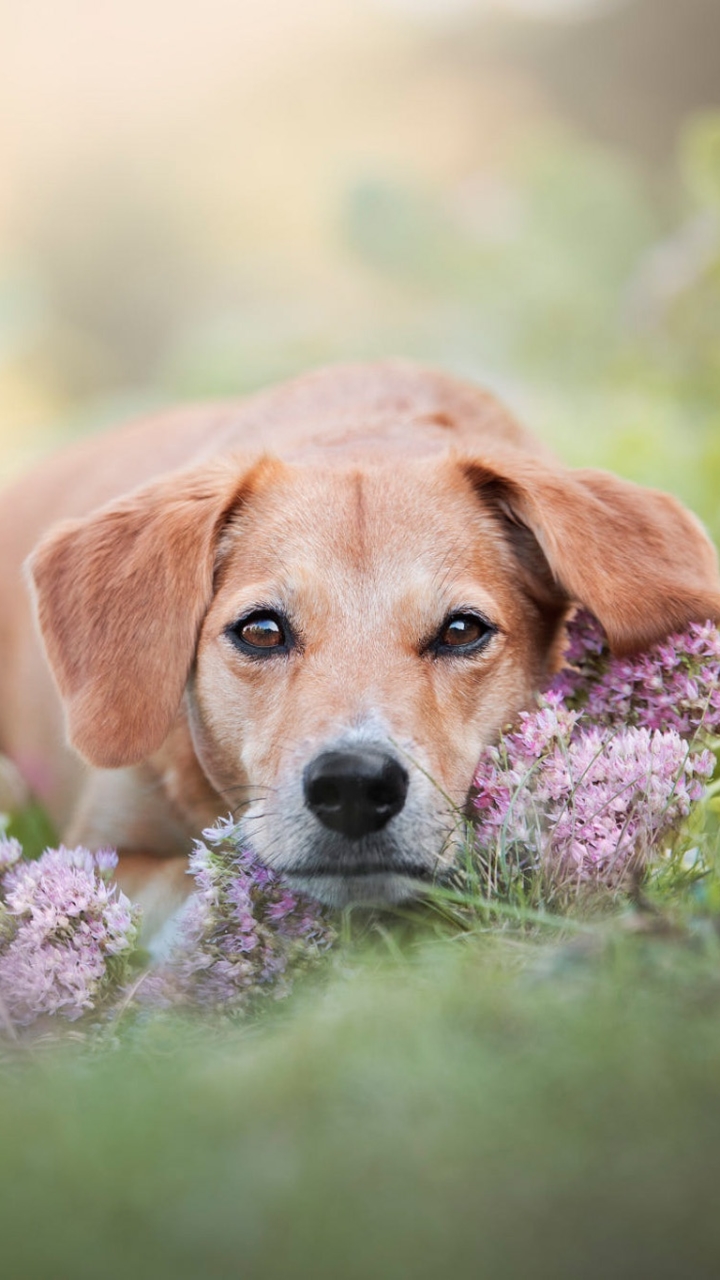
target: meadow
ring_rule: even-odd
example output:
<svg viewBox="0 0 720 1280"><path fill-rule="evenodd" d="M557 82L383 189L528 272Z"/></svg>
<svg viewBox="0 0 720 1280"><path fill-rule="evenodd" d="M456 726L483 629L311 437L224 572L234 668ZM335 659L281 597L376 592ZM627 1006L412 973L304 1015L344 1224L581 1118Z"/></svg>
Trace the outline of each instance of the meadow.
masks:
<svg viewBox="0 0 720 1280"><path fill-rule="evenodd" d="M281 1277L499 1277L716 1276L720 1233L716 1191L720 1168L720 840L716 802L710 799L662 874L597 906L581 901L563 915L511 896L460 912L438 908L419 917L354 920L327 965L253 1018L223 1021L165 1015L122 1019L102 1042L73 1033L23 1049L4 1042L0 1078L0 1256L7 1277ZM586 142L553 135L518 160L495 231L485 238L429 192L379 180L349 189L341 218L346 247L366 271L424 298L421 326L392 313L337 343L329 332L314 352L274 340L272 370L257 345L244 377L247 387L318 358L400 351L480 377L490 368L499 391L573 464L600 465L676 492L720 535L720 119L706 115L686 126L675 177L660 190L642 173ZM193 349L210 355L201 369L169 356L157 383L164 395L229 389L224 348L206 335ZM18 816L17 829L31 842L43 836L36 811ZM703 852L700 862L686 858L689 843Z"/></svg>

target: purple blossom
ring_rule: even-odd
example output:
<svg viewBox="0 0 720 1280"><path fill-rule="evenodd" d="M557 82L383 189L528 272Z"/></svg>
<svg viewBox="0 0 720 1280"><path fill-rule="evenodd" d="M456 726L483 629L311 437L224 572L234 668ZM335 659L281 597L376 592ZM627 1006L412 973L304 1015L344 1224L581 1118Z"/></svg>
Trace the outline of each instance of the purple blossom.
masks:
<svg viewBox="0 0 720 1280"><path fill-rule="evenodd" d="M565 663L535 711L522 714L516 727L483 753L475 778L476 837L480 866L491 888L505 887L520 875L537 874L551 898L572 885L602 884L614 888L635 868L640 869L671 838L705 790L716 760L708 745L720 727L720 634L714 624L695 625L631 659L610 656L600 624L583 610L569 623Z"/></svg>
<svg viewBox="0 0 720 1280"><path fill-rule="evenodd" d="M166 1005L191 1002L227 1011L244 1010L263 997L281 998L289 992L292 979L299 970L309 968L333 941L334 933L321 906L290 892L280 876L239 845L236 825L229 818L203 833L204 841L197 844L189 865L197 888L183 909L170 953L143 987L142 998L146 1003Z"/></svg>
<svg viewBox="0 0 720 1280"><path fill-rule="evenodd" d="M16 839L12 838L2 838L0 841L0 878L13 866L22 858L22 847Z"/></svg>
<svg viewBox="0 0 720 1280"><path fill-rule="evenodd" d="M713 623L691 624L685 632L673 634L664 641L637 655L622 658L610 656L601 626L587 611L580 611L569 624L564 666L552 682L551 690L560 695L569 706L579 707L592 722L609 726L630 725L661 730L674 729L685 739L700 731L708 735L720 734L720 632Z"/></svg>
<svg viewBox="0 0 720 1280"><path fill-rule="evenodd" d="M97 1008L122 983L128 959L136 944L138 912L116 886L108 883L118 857L106 851L96 856L85 849L49 849L37 861L23 861L17 841L0 841L0 883L3 899L0 917L0 993L6 1011L15 1024L24 1026L47 1014L59 1014L72 1021Z"/></svg>

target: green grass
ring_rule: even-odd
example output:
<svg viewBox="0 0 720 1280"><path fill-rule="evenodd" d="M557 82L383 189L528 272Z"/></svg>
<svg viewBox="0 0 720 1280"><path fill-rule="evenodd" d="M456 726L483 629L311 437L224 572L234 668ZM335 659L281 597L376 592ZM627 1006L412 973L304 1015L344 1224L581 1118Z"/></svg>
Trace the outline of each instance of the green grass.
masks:
<svg viewBox="0 0 720 1280"><path fill-rule="evenodd" d="M3 1273L10 1277L339 1277L502 1277L715 1276L720 1235L716 1204L720 1162L720 955L714 926L675 936L605 925L568 939L525 937L497 930L410 945L401 960L367 946L321 986L307 989L256 1026L216 1028L159 1020L127 1032L119 1045L93 1054L71 1045L10 1066L0 1079L0 1221Z"/></svg>
<svg viewBox="0 0 720 1280"><path fill-rule="evenodd" d="M342 944L292 996L244 1022L159 1015L121 1019L109 1037L49 1039L6 1051L0 1082L0 1249L4 1274L14 1278L243 1277L499 1277L715 1276L720 1228L715 1206L720 1168L720 879L714 858L717 841L712 816L700 838L706 862L705 874L684 867L679 853L632 901L619 899L562 918L516 900L486 901L479 892L442 895L433 909L400 917L351 921Z"/></svg>

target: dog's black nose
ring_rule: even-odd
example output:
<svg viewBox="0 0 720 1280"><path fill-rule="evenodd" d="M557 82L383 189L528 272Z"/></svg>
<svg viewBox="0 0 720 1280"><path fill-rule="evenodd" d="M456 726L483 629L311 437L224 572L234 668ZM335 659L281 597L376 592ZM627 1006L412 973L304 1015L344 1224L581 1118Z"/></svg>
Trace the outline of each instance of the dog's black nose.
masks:
<svg viewBox="0 0 720 1280"><path fill-rule="evenodd" d="M408 775L402 766L391 756L379 750L367 749L323 752L306 767L303 780L306 805L325 826L354 840L380 830L404 807L408 786Z"/></svg>

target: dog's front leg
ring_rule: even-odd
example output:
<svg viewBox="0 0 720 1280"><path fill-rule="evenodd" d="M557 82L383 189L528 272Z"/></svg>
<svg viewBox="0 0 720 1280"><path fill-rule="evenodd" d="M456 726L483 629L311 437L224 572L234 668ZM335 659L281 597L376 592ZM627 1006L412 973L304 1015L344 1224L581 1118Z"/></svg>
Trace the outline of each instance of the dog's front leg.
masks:
<svg viewBox="0 0 720 1280"><path fill-rule="evenodd" d="M62 835L68 848L81 845L91 849L112 848L118 852L119 858L116 879L121 888L143 910L142 939L147 943L174 913L192 890L192 879L188 874L188 855L192 847L193 834L187 828L169 800L161 778L146 764L125 769L91 771L68 829Z"/></svg>

